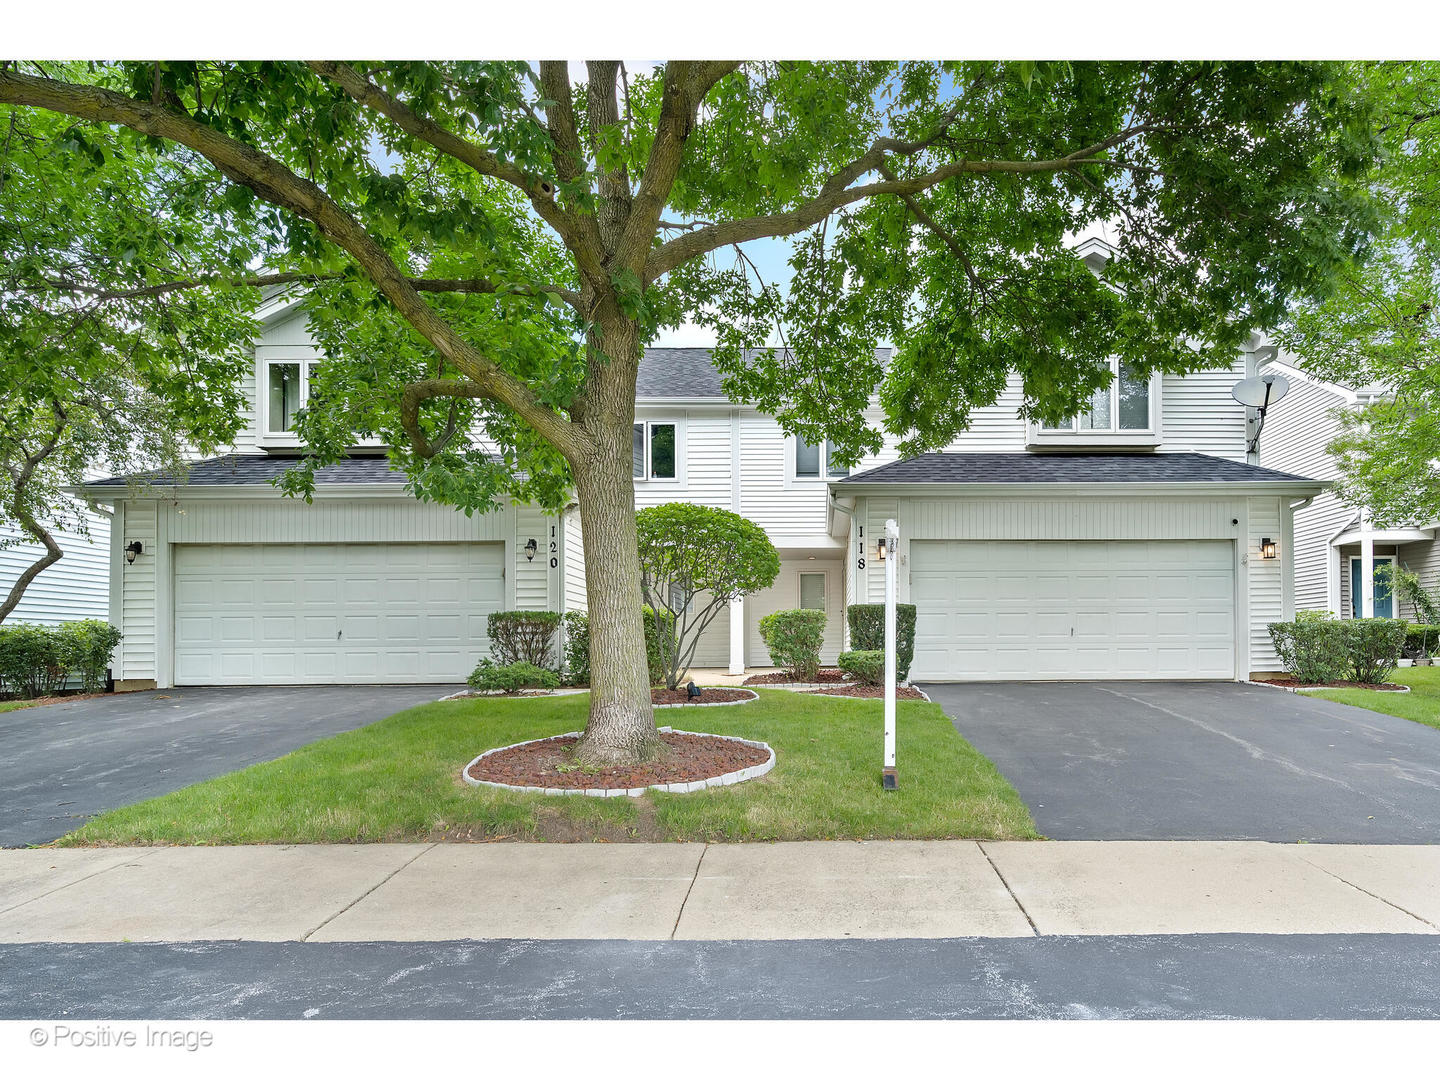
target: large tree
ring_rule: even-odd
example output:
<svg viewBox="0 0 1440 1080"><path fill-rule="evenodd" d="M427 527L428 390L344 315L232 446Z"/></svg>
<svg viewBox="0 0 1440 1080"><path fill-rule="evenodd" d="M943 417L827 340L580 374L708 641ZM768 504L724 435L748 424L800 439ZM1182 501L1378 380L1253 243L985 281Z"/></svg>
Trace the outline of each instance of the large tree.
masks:
<svg viewBox="0 0 1440 1080"><path fill-rule="evenodd" d="M1279 336L1307 371L1349 387L1382 391L1363 408L1339 412L1340 429L1330 448L1341 470L1337 490L1347 502L1368 510L1376 524L1432 523L1440 519L1440 63L1355 63L1348 72L1375 107L1384 154L1370 181L1387 214L1370 257L1346 271L1333 295L1301 299Z"/></svg>
<svg viewBox="0 0 1440 1080"><path fill-rule="evenodd" d="M646 676L630 455L636 376L642 349L661 328L688 320L714 328L728 393L774 413L788 432L835 441L843 462L881 444L864 411L875 393L906 452L944 446L1019 372L1029 416L1058 421L1109 381L1115 355L1141 373L1228 364L1251 327L1276 323L1293 295L1321 295L1368 235L1368 206L1350 181L1373 153L1364 109L1328 64L721 63L676 61L639 73L610 60L588 63L579 81L565 63L131 63L96 66L84 79L62 80L21 62L0 69L0 100L132 129L190 150L280 212L268 223L272 271L310 277L310 315L329 354L352 362L329 365L321 397L301 425L317 463L342 453L351 417L386 436L420 493L476 510L509 493L555 501L571 482L584 519L593 691L581 760L599 763L642 758L658 748ZM770 237L795 237L788 291L758 277L744 244ZM1098 220L1109 222L1118 253L1100 282L1072 254L1073 234ZM881 340L897 347L887 370L874 357ZM747 354L777 334L790 349ZM461 436L479 425L488 436L477 446Z"/></svg>
<svg viewBox="0 0 1440 1080"><path fill-rule="evenodd" d="M13 527L8 543L35 542L41 552L0 595L0 622L11 614L37 576L65 556L56 532L89 535L82 504L63 491L100 472L183 471L185 455L230 441L241 423L243 401L237 389L255 326L248 316L255 297L239 293L211 297L151 288L158 275L243 273L252 253L236 235L237 216L227 209L227 186L204 160L192 154L158 154L139 137L90 128L68 117L0 105L0 521Z"/></svg>

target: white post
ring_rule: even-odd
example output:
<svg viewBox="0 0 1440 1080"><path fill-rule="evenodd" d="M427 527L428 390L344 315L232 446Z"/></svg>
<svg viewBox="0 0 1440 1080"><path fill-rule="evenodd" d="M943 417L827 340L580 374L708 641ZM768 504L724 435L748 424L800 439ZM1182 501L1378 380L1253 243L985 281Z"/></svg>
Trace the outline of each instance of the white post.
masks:
<svg viewBox="0 0 1440 1080"><path fill-rule="evenodd" d="M744 602L742 597L734 597L729 602L729 656L728 675L741 675L745 672L744 649L745 642L744 623Z"/></svg>
<svg viewBox="0 0 1440 1080"><path fill-rule="evenodd" d="M897 523L892 519L885 523L886 558L885 565L885 621L884 628L885 672L883 713L884 723L884 766L882 776L883 787L889 791L898 788L896 765L896 693L897 671L896 625L898 545L899 536Z"/></svg>
<svg viewBox="0 0 1440 1080"><path fill-rule="evenodd" d="M1374 617L1374 542L1368 519L1362 519L1361 554L1360 611L1363 618L1369 619Z"/></svg>

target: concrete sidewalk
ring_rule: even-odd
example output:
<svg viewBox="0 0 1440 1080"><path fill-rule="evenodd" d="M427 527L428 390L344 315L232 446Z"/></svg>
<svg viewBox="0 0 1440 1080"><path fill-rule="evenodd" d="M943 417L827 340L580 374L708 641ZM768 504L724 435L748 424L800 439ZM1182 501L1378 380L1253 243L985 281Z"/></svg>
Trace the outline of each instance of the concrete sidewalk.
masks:
<svg viewBox="0 0 1440 1080"><path fill-rule="evenodd" d="M501 938L687 940L1008 937L1063 935L1440 933L1440 846L1281 845L1259 842L1046 842L901 841L860 843L558 845L554 844L414 845L0 850L0 943L193 940L422 941Z"/></svg>

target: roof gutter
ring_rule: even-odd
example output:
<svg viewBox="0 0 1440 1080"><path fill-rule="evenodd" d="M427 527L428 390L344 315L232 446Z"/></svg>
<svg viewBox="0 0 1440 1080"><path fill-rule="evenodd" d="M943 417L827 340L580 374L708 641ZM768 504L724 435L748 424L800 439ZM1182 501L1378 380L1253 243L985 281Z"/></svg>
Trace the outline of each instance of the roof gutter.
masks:
<svg viewBox="0 0 1440 1080"><path fill-rule="evenodd" d="M1204 494L1251 494L1280 495L1291 493L1301 497L1313 497L1332 487L1332 481L1310 480L1275 481L1114 482L1070 483L1051 481L1023 482L833 482L830 489L850 494L943 495L970 497L989 495L1007 495L1037 497L1106 495Z"/></svg>

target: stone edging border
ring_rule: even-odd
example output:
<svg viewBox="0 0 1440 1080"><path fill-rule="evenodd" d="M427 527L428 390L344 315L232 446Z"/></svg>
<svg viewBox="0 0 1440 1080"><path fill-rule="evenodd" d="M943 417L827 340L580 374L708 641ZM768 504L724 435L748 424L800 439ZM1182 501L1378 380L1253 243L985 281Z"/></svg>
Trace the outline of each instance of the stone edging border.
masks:
<svg viewBox="0 0 1440 1080"><path fill-rule="evenodd" d="M828 697L847 700L879 701L883 702L883 697L870 698L851 695L827 693L822 691L794 691L813 697ZM908 684L911 688L917 691L926 702L933 702L926 692L916 686ZM897 697L897 701L906 700Z"/></svg>
<svg viewBox="0 0 1440 1080"><path fill-rule="evenodd" d="M488 750L476 756L462 770L462 780L472 786L481 786L516 792L563 796L616 797L623 796L638 797L648 790L683 793L714 787L728 786L762 776L773 769L776 758L773 748L763 741L749 740L734 736L692 732L663 726L658 728L658 732L685 735L698 735L735 741L751 747L767 750L768 758L764 763L710 778L687 782L656 784L633 788L614 788L566 789L513 785L492 781L476 780L469 775L470 769L486 756L517 747L566 738L582 736L583 732L576 731L541 739L528 740ZM714 703L718 704L740 704L744 702Z"/></svg>
<svg viewBox="0 0 1440 1080"><path fill-rule="evenodd" d="M1242 680L1249 685L1266 687L1286 692L1299 694L1308 691L1314 691L1330 689L1364 689L1359 687L1330 687L1318 685L1310 686L1290 686L1262 680ZM1377 693L1400 694L1411 692L1411 688L1406 686L1399 689L1391 690L1375 690L1369 691Z"/></svg>

